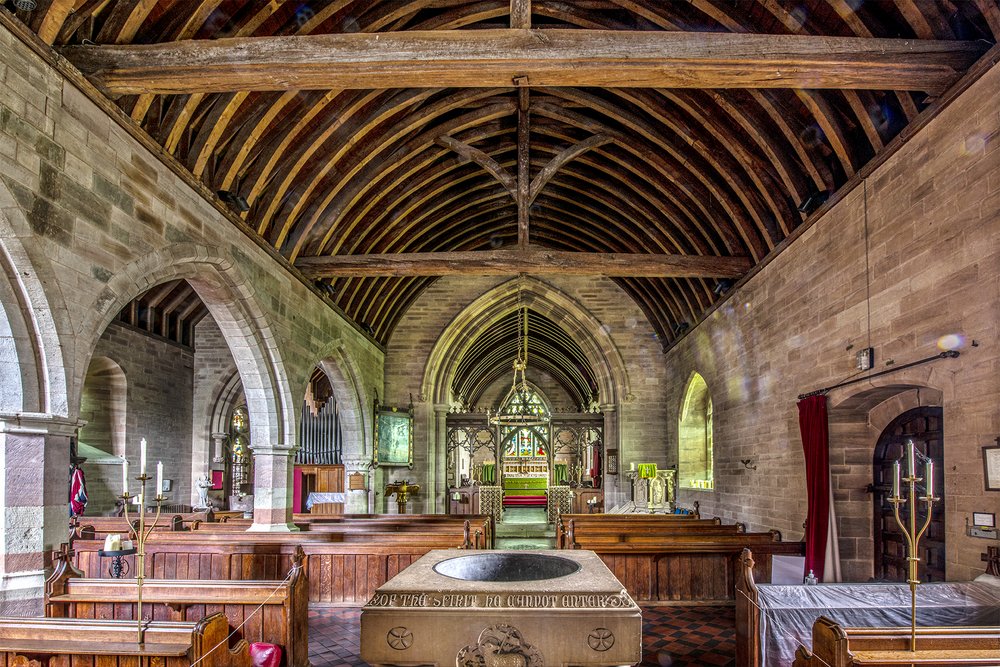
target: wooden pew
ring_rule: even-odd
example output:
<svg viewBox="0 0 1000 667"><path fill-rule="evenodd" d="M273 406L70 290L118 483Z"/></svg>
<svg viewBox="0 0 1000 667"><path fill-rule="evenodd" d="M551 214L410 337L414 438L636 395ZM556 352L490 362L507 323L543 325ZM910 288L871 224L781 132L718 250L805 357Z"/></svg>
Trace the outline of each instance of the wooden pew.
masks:
<svg viewBox="0 0 1000 667"><path fill-rule="evenodd" d="M494 543L493 518L485 515L473 515L467 518L441 515L414 520L392 515L394 519L380 520L370 519L338 518L332 521L325 517L318 517L310 521L297 521L296 525L303 534L317 534L344 535L338 541L362 541L366 539L379 539L379 533L430 533L463 534L467 530L471 531L468 539L462 541L467 547L484 548L492 548ZM252 524L248 522L230 520L222 523L193 523L190 530L206 533L233 533L246 532ZM367 538L362 536L371 535Z"/></svg>
<svg viewBox="0 0 1000 667"><path fill-rule="evenodd" d="M224 614L216 613L195 622L149 621L146 626L144 643L140 646L137 640L137 625L135 621L47 618L0 618L0 665L7 667L27 667L43 665L99 665L103 667L135 667L140 664L164 667L188 667L198 659L200 667L251 667L248 642L241 641L232 650L228 646L229 625Z"/></svg>
<svg viewBox="0 0 1000 667"><path fill-rule="evenodd" d="M133 519L131 529L124 517L84 517L82 520L78 519L76 524L72 526L74 532L78 534L85 527L92 529L96 537L102 539L110 534L120 534L126 537L134 534L138 519ZM185 520L180 515L160 516L160 519L155 530L180 531L185 529Z"/></svg>
<svg viewBox="0 0 1000 667"><path fill-rule="evenodd" d="M844 628L825 617L820 617L813 626L813 647L811 651L800 646L796 653L793 667L885 667L894 665L925 666L971 665L992 666L1000 665L1000 627L917 627L916 651L910 651L911 629L904 627L880 628Z"/></svg>
<svg viewBox="0 0 1000 667"><path fill-rule="evenodd" d="M301 547L305 552L310 604L356 606L365 604L377 588L418 558L432 549L455 548L462 546L463 534L423 534L387 533L369 534L375 538L357 542L335 541L337 536L319 533L262 533L202 534L198 531L184 532L153 532L146 546L146 577L159 579L236 580L281 580L291 566L296 547ZM76 567L88 577L106 579L108 575L97 554L104 541L78 539L74 542ZM134 568L134 556L126 558ZM408 537L407 541L397 541L400 535Z"/></svg>
<svg viewBox="0 0 1000 667"><path fill-rule="evenodd" d="M581 542L590 543L594 540L606 542L626 542L634 536L689 534L720 535L746 532L743 524L722 524L720 518L708 519L682 518L682 515L667 515L651 518L648 514L634 520L631 516L613 515L585 515L563 515L558 523L556 536L558 548L568 549L579 548Z"/></svg>
<svg viewBox="0 0 1000 667"><path fill-rule="evenodd" d="M792 664L795 645L807 642L810 625L821 616L832 617L843 625L859 625L871 617L862 601L855 605L831 602L820 594L826 590L836 593L846 587L861 587L861 595L885 595L884 590L895 591L896 606L870 604L867 608L876 609L886 625L906 622L910 615L909 592L907 584L827 584L805 587L811 592L809 606L781 606L780 602L787 594L800 605L802 594L799 586L780 586L758 587L759 576L754 554L747 548L741 556L736 588L736 648L737 664L752 667L786 666ZM921 585L918 590L918 622L941 624L945 622L960 625L992 625L1000 621L1000 590L988 583L968 582L941 582ZM768 614L766 637L762 621L762 612ZM803 623L799 620L805 618L811 619ZM767 612L760 611L766 605Z"/></svg>
<svg viewBox="0 0 1000 667"><path fill-rule="evenodd" d="M292 571L283 581L229 580L177 580L145 579L143 587L144 616L154 620L195 621L218 612L223 612L236 636L251 642L261 642L279 645L283 651L283 665L290 667L308 667L308 582L304 572L305 554L299 549L294 557ZM69 563L68 553L57 554L57 565L45 586L45 610L48 617L94 619L136 619L137 592L135 579L87 579Z"/></svg>
<svg viewBox="0 0 1000 667"><path fill-rule="evenodd" d="M591 535L576 533L570 543L568 531L564 543L579 548L595 551L637 601L666 604L677 603L734 604L740 555L747 546L759 554L756 574L762 581L770 581L771 555L800 555L804 553L804 544L800 542L783 542L777 530L764 533L743 533L733 526L725 528L694 522L690 531L685 531L675 522L666 521L658 523L647 515L646 519L634 522L621 528ZM620 515L606 515L611 521Z"/></svg>

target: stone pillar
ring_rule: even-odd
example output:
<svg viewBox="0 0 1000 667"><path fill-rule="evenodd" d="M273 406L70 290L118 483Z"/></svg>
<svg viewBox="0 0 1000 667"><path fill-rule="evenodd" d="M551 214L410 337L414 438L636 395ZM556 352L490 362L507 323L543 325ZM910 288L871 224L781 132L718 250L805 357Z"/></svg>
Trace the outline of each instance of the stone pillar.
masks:
<svg viewBox="0 0 1000 667"><path fill-rule="evenodd" d="M295 447L254 445L252 449L254 456L254 522L248 531L255 532L290 532L299 530L292 522L293 480Z"/></svg>
<svg viewBox="0 0 1000 667"><path fill-rule="evenodd" d="M225 433L212 433L211 436L213 444L213 448L209 460L209 468L211 468L213 464L224 464L226 459L225 442L229 435Z"/></svg>
<svg viewBox="0 0 1000 667"><path fill-rule="evenodd" d="M610 476L604 475L605 507L606 511L626 501L626 492L623 475L626 469L625 458L629 454L624 447L620 437L619 422L619 416L616 404L602 404L600 408L604 417L604 448L618 449L618 475Z"/></svg>
<svg viewBox="0 0 1000 667"><path fill-rule="evenodd" d="M449 487L454 481L448 476L447 463L447 417L449 406L445 404L435 404L433 409L435 429L433 434L434 462L436 467L435 486L433 490L434 500L433 511L437 513L446 513L449 501L447 496Z"/></svg>
<svg viewBox="0 0 1000 667"><path fill-rule="evenodd" d="M43 592L46 568L51 566L51 552L68 539L69 440L83 423L54 415L23 414L0 414L0 505L4 513L0 525L0 615L41 615L43 611Z"/></svg>
<svg viewBox="0 0 1000 667"><path fill-rule="evenodd" d="M343 459L345 470L345 514L362 514L371 513L371 488L373 481L371 472L372 462L370 457ZM365 481L365 490L350 490L349 486L351 474L362 474Z"/></svg>

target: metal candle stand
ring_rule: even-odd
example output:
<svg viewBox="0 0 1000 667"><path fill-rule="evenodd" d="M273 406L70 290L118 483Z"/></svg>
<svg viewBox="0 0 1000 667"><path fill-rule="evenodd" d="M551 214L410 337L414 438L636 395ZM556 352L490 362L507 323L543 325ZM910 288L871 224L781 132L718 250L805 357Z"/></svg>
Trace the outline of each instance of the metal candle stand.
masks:
<svg viewBox="0 0 1000 667"><path fill-rule="evenodd" d="M166 498L159 489L153 500L156 504L156 510L153 522L147 529L145 523L146 508L145 503L145 488L150 476L144 473L135 478L140 483L138 519L138 527L135 538L136 554L137 612L138 633L137 637L139 646L144 645L145 628L143 624L142 607L142 592L144 577L145 544L152 531L156 526L160 517L162 503ZM129 517L128 507L134 496L126 491L120 496L124 501L126 522L131 527L132 523Z"/></svg>
<svg viewBox="0 0 1000 667"><path fill-rule="evenodd" d="M901 466L898 460L894 462L893 475L893 494L888 500L893 506L894 517L906 540L908 555L908 579L911 595L911 627L910 652L916 652L916 588L919 583L918 576L919 554L918 549L919 542L929 525L931 519L933 504L940 499L933 496L933 461L927 460L925 467L925 474L923 478L916 476L915 446L912 440L908 441L907 477L901 478ZM922 527L917 532L917 503L921 501L927 504L926 516ZM909 502L908 526L905 526L900 518L900 505ZM916 483L926 479L925 496L916 497ZM900 496L900 481L906 482L909 488L907 498Z"/></svg>

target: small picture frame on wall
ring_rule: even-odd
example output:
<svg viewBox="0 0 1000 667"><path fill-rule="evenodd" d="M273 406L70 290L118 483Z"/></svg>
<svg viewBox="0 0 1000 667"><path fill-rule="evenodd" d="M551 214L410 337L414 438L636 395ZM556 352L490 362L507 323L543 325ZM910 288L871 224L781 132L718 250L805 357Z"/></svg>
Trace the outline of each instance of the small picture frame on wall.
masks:
<svg viewBox="0 0 1000 667"><path fill-rule="evenodd" d="M984 483L986 491L1000 491L1000 446L987 446L982 448L984 471Z"/></svg>
<svg viewBox="0 0 1000 667"><path fill-rule="evenodd" d="M995 528L996 526L994 513L977 512L973 512L973 525L978 528Z"/></svg>

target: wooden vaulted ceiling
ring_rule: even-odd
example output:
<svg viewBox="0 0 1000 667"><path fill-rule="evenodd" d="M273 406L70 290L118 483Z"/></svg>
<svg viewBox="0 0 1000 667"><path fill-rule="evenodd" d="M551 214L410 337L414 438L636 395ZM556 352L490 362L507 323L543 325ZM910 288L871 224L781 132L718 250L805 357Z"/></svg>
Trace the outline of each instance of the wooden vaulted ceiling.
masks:
<svg viewBox="0 0 1000 667"><path fill-rule="evenodd" d="M203 0L39 0L37 9L16 16L78 66L154 139L210 188L245 199L244 221L307 275L320 281L345 313L385 343L412 301L439 275L484 272L572 272L612 277L644 311L665 346L720 298L726 286L763 259L806 219L799 205L837 191L993 44L1000 31L998 0L770 0L758 2L723 0L317 0L306 2ZM579 378L566 378L567 386L582 394ZM593 59L586 49L601 44Z"/></svg>
<svg viewBox="0 0 1000 667"><path fill-rule="evenodd" d="M575 405L560 407L584 410L600 398L593 371L578 343L557 324L543 315L528 309L527 359L528 373L533 375L537 371L548 374L564 389ZM516 311L509 314L480 334L461 357L452 386L452 394L468 409L475 409L479 406L488 407L483 403L485 391L501 378L511 379L513 372L512 362L523 344L523 311Z"/></svg>

